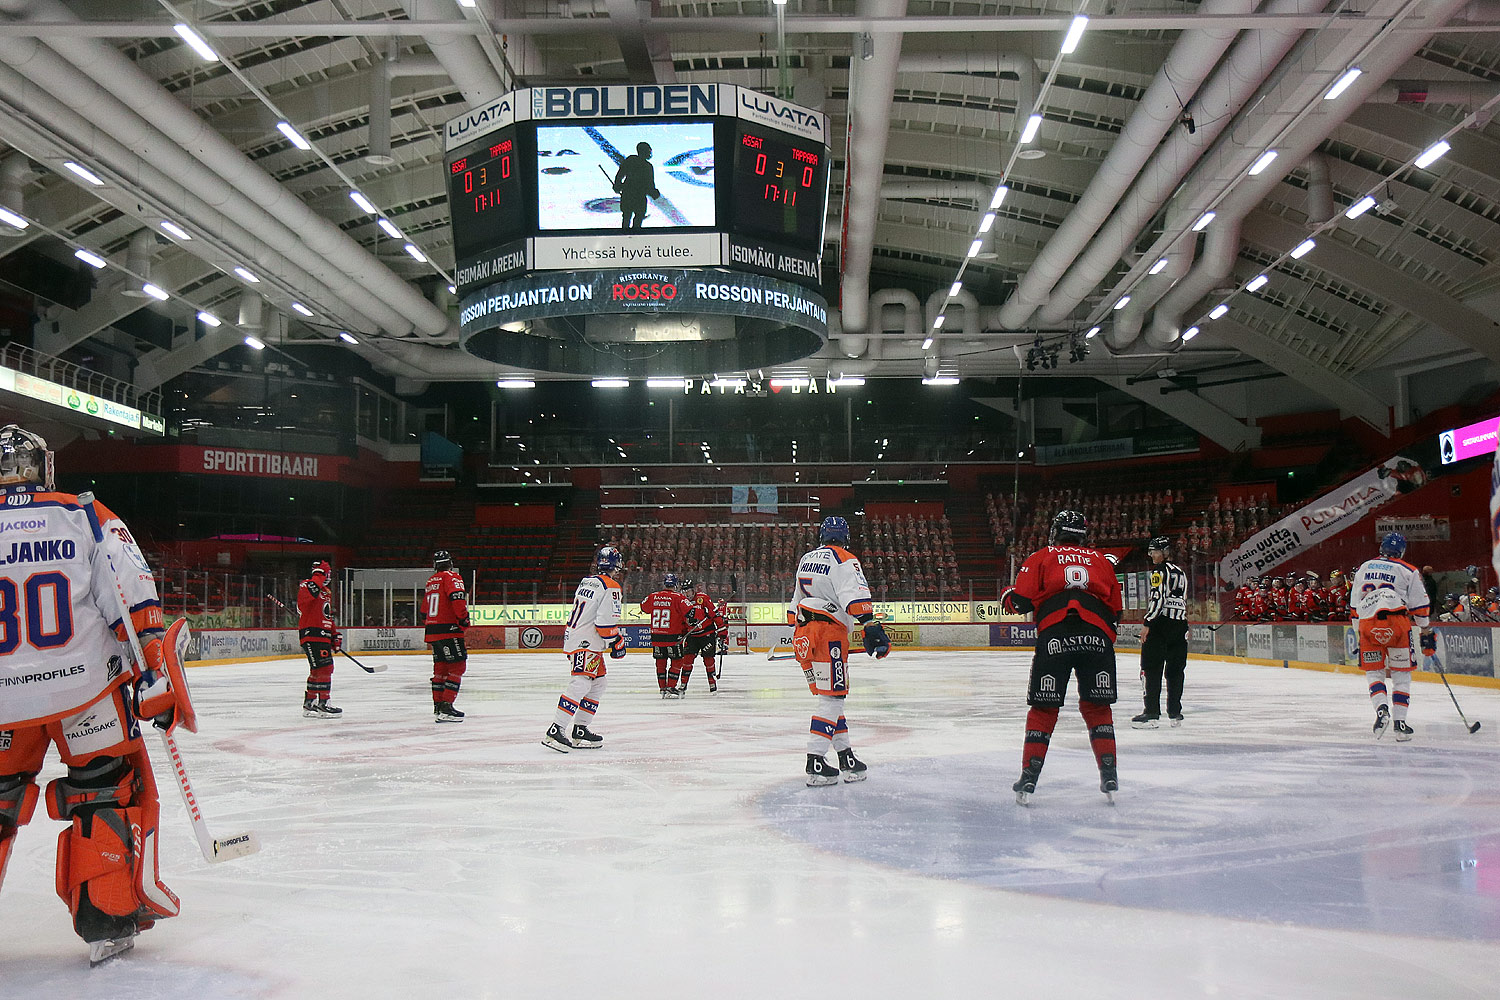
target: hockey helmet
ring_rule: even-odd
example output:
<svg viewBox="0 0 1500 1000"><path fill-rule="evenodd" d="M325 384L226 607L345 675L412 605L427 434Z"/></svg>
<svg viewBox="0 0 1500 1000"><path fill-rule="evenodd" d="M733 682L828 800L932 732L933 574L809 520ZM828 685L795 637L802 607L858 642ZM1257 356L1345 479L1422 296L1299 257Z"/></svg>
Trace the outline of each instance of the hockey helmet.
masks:
<svg viewBox="0 0 1500 1000"><path fill-rule="evenodd" d="M1315 571L1306 571L1306 577L1310 583L1316 584L1320 579L1319 574Z"/></svg>
<svg viewBox="0 0 1500 1000"><path fill-rule="evenodd" d="M1379 551L1382 556L1391 559L1400 559L1405 553L1407 545L1406 539L1401 533L1393 531L1387 533L1381 538Z"/></svg>
<svg viewBox="0 0 1500 1000"><path fill-rule="evenodd" d="M1330 581L1333 581L1343 576L1342 571L1336 568L1330 572Z"/></svg>
<svg viewBox="0 0 1500 1000"><path fill-rule="evenodd" d="M621 563L621 554L614 546L606 545L597 550L594 561L596 570L602 573L609 573L617 570Z"/></svg>
<svg viewBox="0 0 1500 1000"><path fill-rule="evenodd" d="M331 573L331 567L328 561L324 560L315 561L311 569L310 576L316 576L321 575L326 579Z"/></svg>
<svg viewBox="0 0 1500 1000"><path fill-rule="evenodd" d="M1171 539L1165 536L1155 536L1148 545L1147 551L1159 551L1165 554L1170 553L1171 543Z"/></svg>
<svg viewBox="0 0 1500 1000"><path fill-rule="evenodd" d="M850 531L847 521L841 517L832 515L825 518L822 522L819 529L819 539L820 543L836 542L840 543L849 541Z"/></svg>
<svg viewBox="0 0 1500 1000"><path fill-rule="evenodd" d="M664 590L673 591L678 590L679 582L675 573L667 572L662 579L662 585Z"/></svg>
<svg viewBox="0 0 1500 1000"><path fill-rule="evenodd" d="M1460 595L1453 593L1448 593L1444 599L1444 608L1452 608L1458 606L1460 603Z"/></svg>
<svg viewBox="0 0 1500 1000"><path fill-rule="evenodd" d="M683 577L681 580L680 589L686 593L690 593L694 591L695 587L695 580L691 577Z"/></svg>
<svg viewBox="0 0 1500 1000"><path fill-rule="evenodd" d="M0 484L35 483L50 491L53 487L53 454L48 448L44 438L15 424L9 424L0 429Z"/></svg>
<svg viewBox="0 0 1500 1000"><path fill-rule="evenodd" d="M435 551L433 555L433 565L434 569L439 571L453 568L453 560L450 553L447 550L441 549Z"/></svg>
<svg viewBox="0 0 1500 1000"><path fill-rule="evenodd" d="M1088 522L1083 514L1075 510L1066 509L1059 512L1054 516L1049 533L1049 545L1066 544L1083 544L1088 535Z"/></svg>

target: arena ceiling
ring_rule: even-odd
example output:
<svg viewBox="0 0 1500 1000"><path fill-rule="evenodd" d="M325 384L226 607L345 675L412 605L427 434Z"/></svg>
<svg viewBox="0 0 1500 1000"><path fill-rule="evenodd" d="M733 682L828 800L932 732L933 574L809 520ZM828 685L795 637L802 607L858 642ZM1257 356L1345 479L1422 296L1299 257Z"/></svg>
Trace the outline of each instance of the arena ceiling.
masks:
<svg viewBox="0 0 1500 1000"><path fill-rule="evenodd" d="M784 81L794 99L830 114L835 146L825 261L845 260L833 340L797 369L878 376L1091 376L1161 408L1231 447L1255 443L1255 431L1201 392L1159 392L1157 372L1232 371L1238 379L1284 374L1317 398L1384 429L1401 373L1500 357L1500 3L1495 0L1081 0L1005 3L519 0L0 0L0 202L32 224L19 232L1 222L0 255L52 258L76 276L80 248L106 261L91 295L57 293L36 333L40 351L124 355L140 388L157 387L258 333L267 340L356 352L406 387L498 374L457 349L440 129L447 118L517 86L565 82L730 82L771 91ZM1078 13L1091 19L1075 51L1059 50ZM143 308L178 321L164 336L138 319ZM978 232L1000 182L1008 188L989 233ZM175 26L186 25L209 46L201 55ZM147 279L169 297L164 303L140 297ZM200 310L226 321L214 329L190 321ZM1414 164L1441 141L1449 148L1423 168ZM1029 370L1025 359L1039 342L1047 361Z"/></svg>

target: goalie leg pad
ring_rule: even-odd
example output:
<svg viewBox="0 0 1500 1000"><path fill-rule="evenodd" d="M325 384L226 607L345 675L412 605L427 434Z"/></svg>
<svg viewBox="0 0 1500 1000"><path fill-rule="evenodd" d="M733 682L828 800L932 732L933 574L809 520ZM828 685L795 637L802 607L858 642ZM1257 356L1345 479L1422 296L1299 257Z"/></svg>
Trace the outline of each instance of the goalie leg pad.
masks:
<svg viewBox="0 0 1500 1000"><path fill-rule="evenodd" d="M32 817L40 792L34 781L35 773L0 775L0 884L3 884L9 854L19 827L28 823Z"/></svg>
<svg viewBox="0 0 1500 1000"><path fill-rule="evenodd" d="M73 915L75 930L86 942L126 937L160 919L178 914L180 901L158 878L157 839L158 805L155 785L144 749L135 748L122 757L99 757L82 764L70 762L69 775L49 783L47 793L49 816L72 822L59 836L55 888Z"/></svg>

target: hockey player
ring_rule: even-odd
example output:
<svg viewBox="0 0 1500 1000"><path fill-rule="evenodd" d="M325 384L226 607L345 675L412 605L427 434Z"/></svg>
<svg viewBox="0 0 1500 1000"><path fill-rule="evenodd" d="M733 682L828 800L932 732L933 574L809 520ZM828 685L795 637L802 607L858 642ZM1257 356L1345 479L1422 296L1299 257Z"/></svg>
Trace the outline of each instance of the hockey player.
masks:
<svg viewBox="0 0 1500 1000"><path fill-rule="evenodd" d="M1254 578L1250 578L1235 591L1234 598L1234 620L1247 620L1250 616L1250 605L1256 582Z"/></svg>
<svg viewBox="0 0 1500 1000"><path fill-rule="evenodd" d="M87 510L75 496L52 491L52 456L44 439L13 424L0 429L0 531L15 533L0 574L4 653L0 661L0 833L0 883L18 829L31 819L42 792L35 782L50 744L55 744L68 775L50 781L45 792L47 815L70 823L58 839L56 889L72 915L74 930L89 945L91 961L98 962L131 948L138 932L179 912L179 900L158 877L158 793L137 720L150 719L166 730L180 720L193 728L176 650L165 647L161 606L148 565L123 522L100 503ZM147 662L126 669L122 656L125 631L116 583L123 592ZM96 535L91 512L103 530Z"/></svg>
<svg viewBox="0 0 1500 1000"><path fill-rule="evenodd" d="M1330 572L1328 584L1324 589L1323 602L1329 619L1341 621L1348 619L1350 602L1348 589L1345 578L1341 570L1335 569Z"/></svg>
<svg viewBox="0 0 1500 1000"><path fill-rule="evenodd" d="M1269 605L1269 585L1267 580L1262 577L1257 588L1249 598L1247 621L1260 622L1268 620L1270 616Z"/></svg>
<svg viewBox="0 0 1500 1000"><path fill-rule="evenodd" d="M329 704L334 653L342 649L342 640L332 616L332 593L329 587L331 568L327 561L317 561L313 566L309 578L298 584L297 597L299 639L310 666L303 706L303 716L309 718L337 718L343 710Z"/></svg>
<svg viewBox="0 0 1500 1000"><path fill-rule="evenodd" d="M1412 671L1417 663L1410 639L1413 622L1420 628L1420 646L1427 654L1436 651L1436 639L1429 623L1429 600L1418 569L1403 559L1407 544L1402 534L1391 531L1382 537L1379 557L1365 561L1357 570L1353 579L1351 600L1359 644L1361 669L1366 672L1370 697L1376 712L1373 730L1376 740L1383 736L1389 724L1394 728L1397 741L1410 741L1414 732L1407 723ZM1390 697L1395 713L1387 706L1387 678L1391 685Z"/></svg>
<svg viewBox="0 0 1500 1000"><path fill-rule="evenodd" d="M565 754L573 749L598 749L603 739L589 729L587 723L593 720L606 684L606 667L603 657L606 650L611 658L620 659L626 655L626 639L617 626L624 606L621 586L613 577L620 567L621 557L617 549L606 545L597 550L594 561L596 574L582 579L577 589L564 636L564 651L569 660L571 679L559 701L554 720L542 741L543 745ZM577 720L581 710L586 720Z"/></svg>
<svg viewBox="0 0 1500 1000"><path fill-rule="evenodd" d="M817 714L812 717L805 766L807 786L834 785L842 772L844 782L864 781L868 767L853 752L843 705L849 689L847 650L850 630L856 623L861 626L864 652L881 660L889 654L890 644L884 629L875 619L869 587L858 559L843 546L849 539L849 528L845 518L826 516L819 529L819 546L800 557L787 609L788 623L794 625L792 649L812 693L818 698ZM837 766L829 763L824 754L831 745L837 755Z"/></svg>
<svg viewBox="0 0 1500 1000"><path fill-rule="evenodd" d="M691 602L679 590L679 581L674 573L665 573L661 589L648 595L639 605L641 612L647 616L650 623L651 640L659 692L663 699L679 697L676 687L685 651L684 642Z"/></svg>
<svg viewBox="0 0 1500 1000"><path fill-rule="evenodd" d="M450 553L444 549L434 552L434 573L426 583L424 591L424 640L431 648L434 663L431 687L435 722L462 723L465 714L453 706L466 668L465 630L469 625L466 590L462 576L455 568Z"/></svg>
<svg viewBox="0 0 1500 1000"><path fill-rule="evenodd" d="M1123 605L1121 591L1112 566L1096 550L1086 547L1088 523L1079 511L1062 510L1053 518L1048 545L1030 556L1020 569L1014 586L1002 594L1002 607L1015 613L1034 613L1037 627L1036 649L1030 675L1023 769L1013 787L1018 803L1025 804L1034 791L1066 694L1069 676L1076 672L1079 686L1079 709L1087 725L1100 776L1100 789L1111 799L1118 786L1115 736L1110 706L1117 700L1114 642Z"/></svg>
<svg viewBox="0 0 1500 1000"><path fill-rule="evenodd" d="M1274 621L1283 620L1287 617L1289 593L1285 587L1283 577L1277 576L1272 579L1270 591L1267 600L1267 613L1270 619Z"/></svg>
<svg viewBox="0 0 1500 1000"><path fill-rule="evenodd" d="M1160 697L1164 673L1167 687L1167 710L1170 723L1174 728L1183 724L1182 699L1188 650L1188 626L1186 608L1188 581L1182 570L1168 559L1171 543L1169 538L1159 536L1151 540L1147 551L1153 565L1149 572L1150 596L1142 630L1141 660L1145 683L1143 713L1132 719L1133 729L1158 729L1160 714Z"/></svg>
<svg viewBox="0 0 1500 1000"><path fill-rule="evenodd" d="M716 655L727 640L727 623L719 608L706 593L699 590L694 593L680 672L680 680L676 686L679 697L684 697L696 658L703 656L710 694L716 694L719 674L716 664ZM683 585L684 591L694 591L694 582L688 578Z"/></svg>

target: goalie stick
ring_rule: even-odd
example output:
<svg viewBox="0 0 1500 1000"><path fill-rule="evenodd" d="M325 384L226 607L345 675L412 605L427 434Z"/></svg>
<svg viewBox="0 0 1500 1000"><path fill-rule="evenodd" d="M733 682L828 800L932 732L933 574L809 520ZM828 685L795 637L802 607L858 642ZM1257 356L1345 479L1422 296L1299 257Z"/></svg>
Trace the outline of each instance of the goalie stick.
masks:
<svg viewBox="0 0 1500 1000"><path fill-rule="evenodd" d="M387 671L386 665L367 666L341 648L337 651L368 673L375 673ZM273 595L268 593L264 596L295 621L295 617L289 608Z"/></svg>
<svg viewBox="0 0 1500 1000"><path fill-rule="evenodd" d="M251 830L221 839L212 836L188 777L183 758L172 732L177 723L179 713L174 713L174 721L165 728L153 721L152 725L161 735L176 783L182 798L200 850L207 862L214 863L231 860L257 853L260 847L257 835ZM129 607L112 555L106 550L118 603L132 656L143 675L151 672L134 626ZM96 543L102 545L104 537L91 491L79 494L79 503L89 520ZM180 656L180 646L186 643L184 619L179 619L168 631L164 642L171 641L167 655ZM185 682L185 678L178 677L173 679Z"/></svg>

